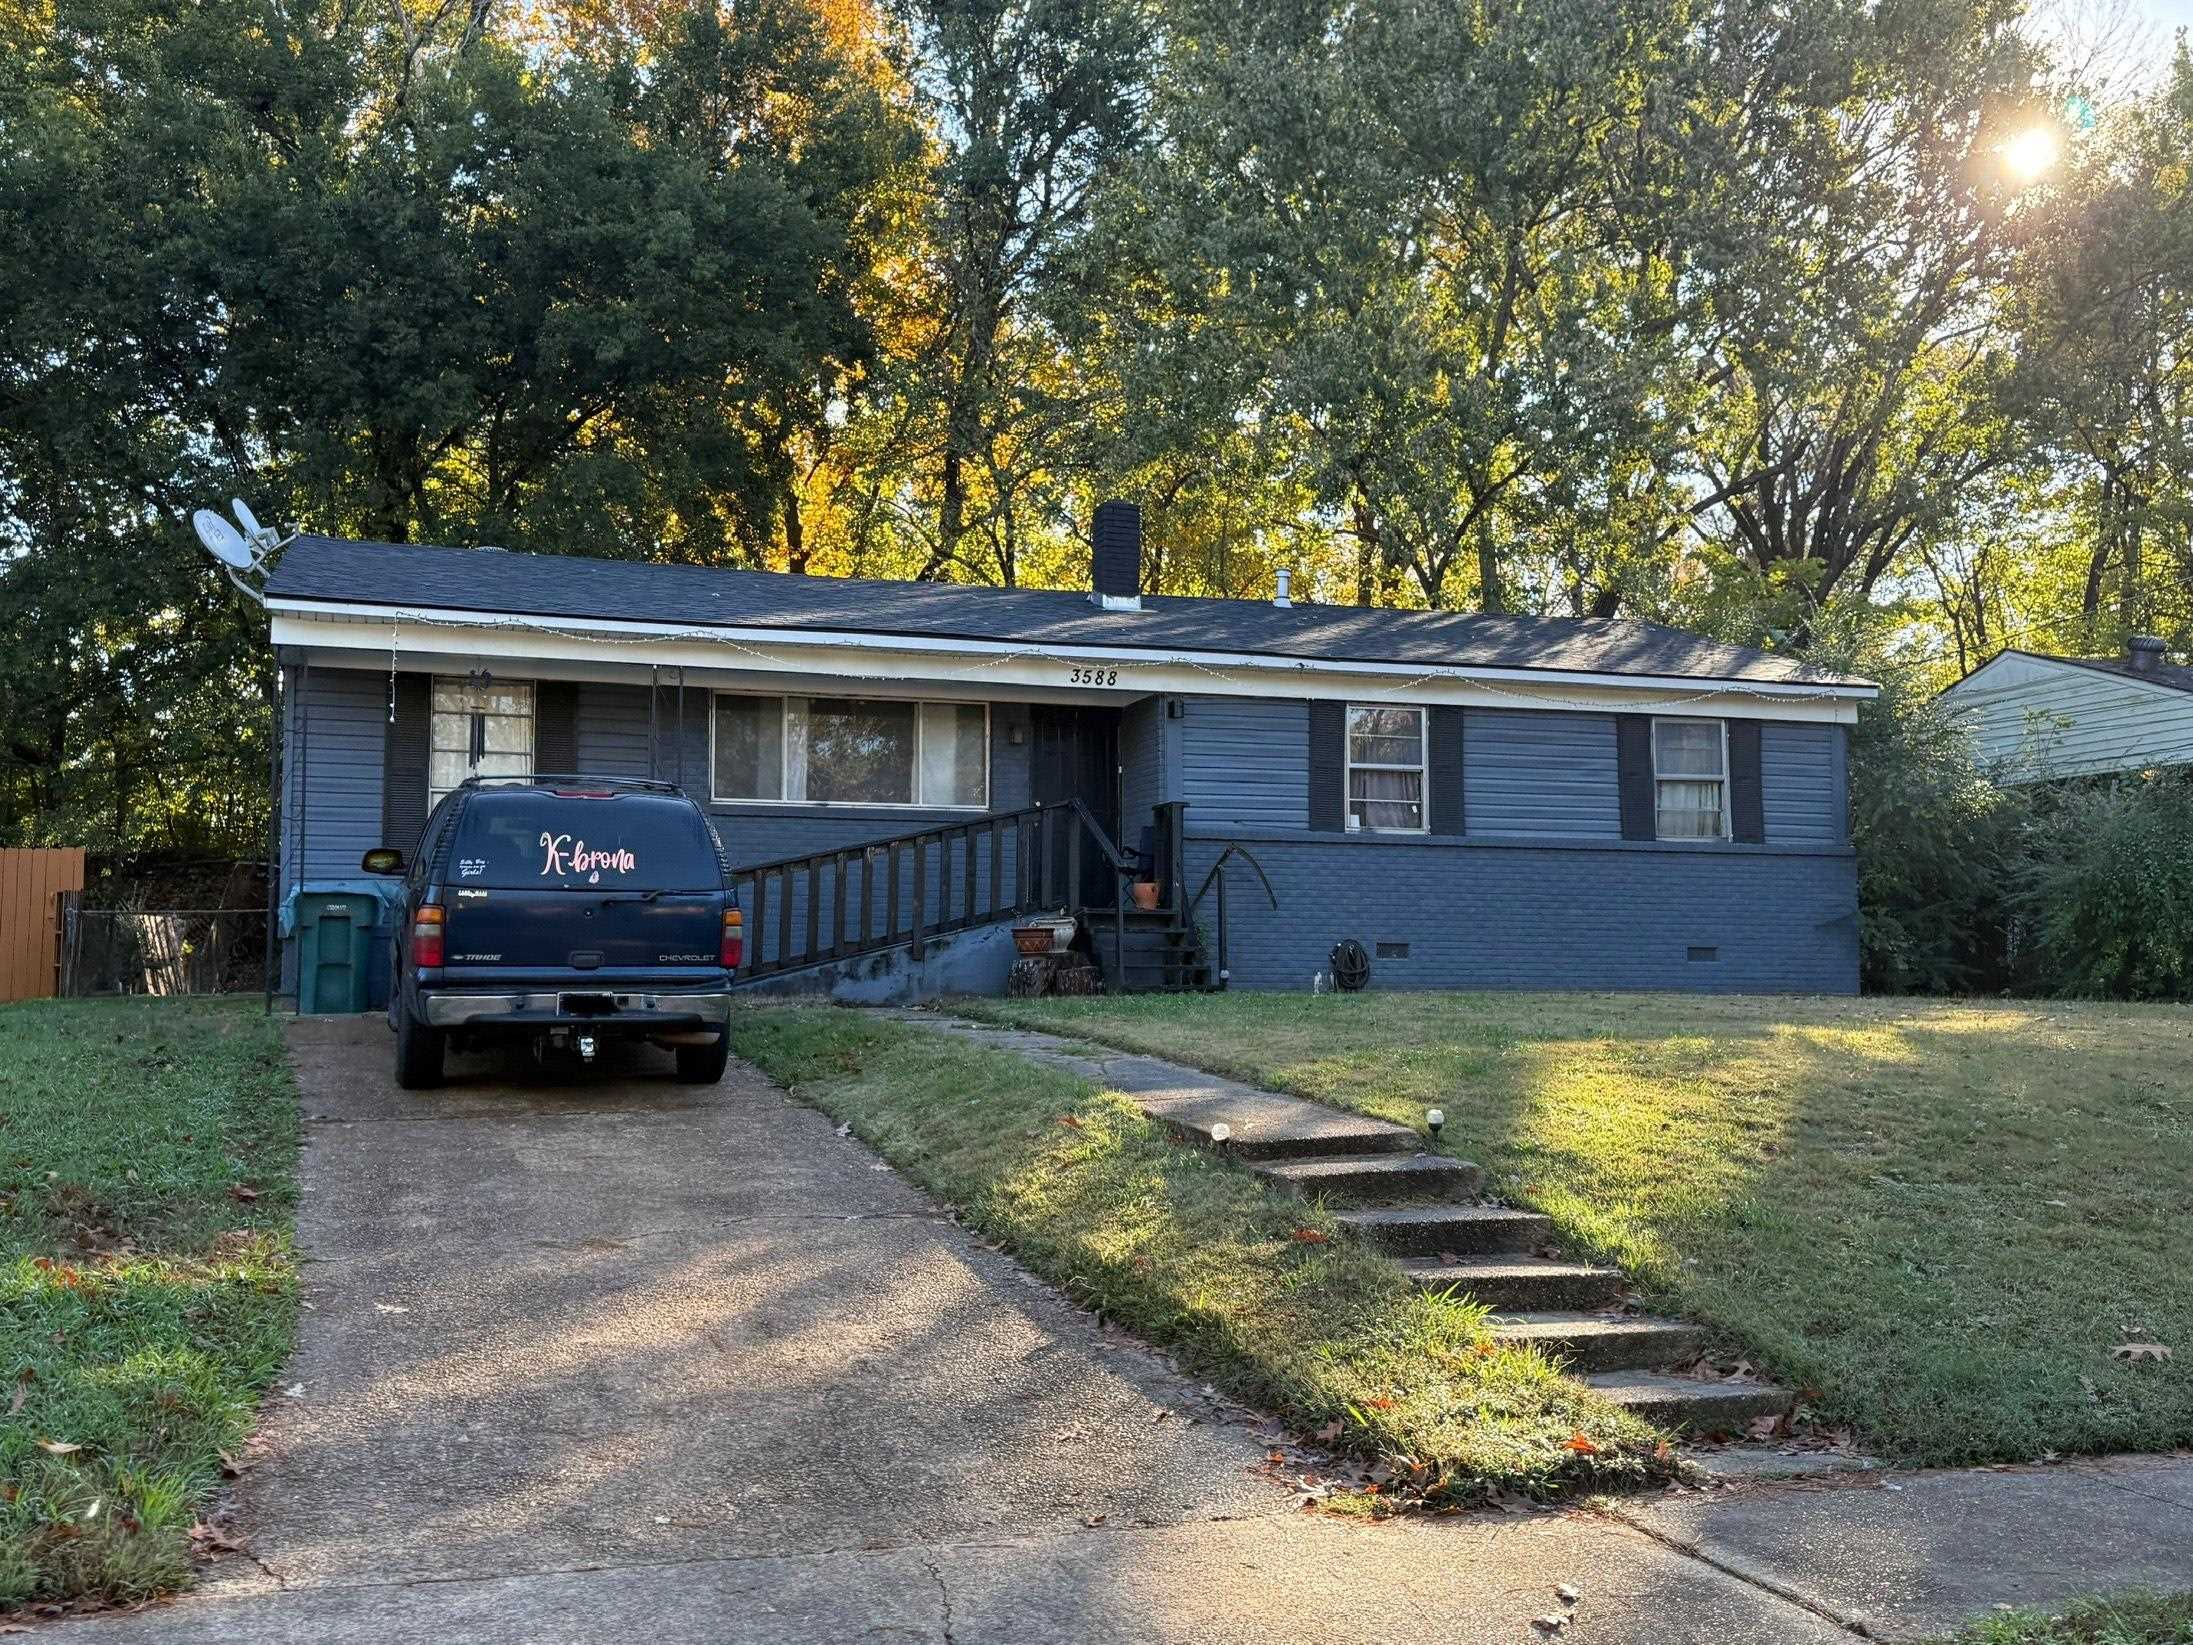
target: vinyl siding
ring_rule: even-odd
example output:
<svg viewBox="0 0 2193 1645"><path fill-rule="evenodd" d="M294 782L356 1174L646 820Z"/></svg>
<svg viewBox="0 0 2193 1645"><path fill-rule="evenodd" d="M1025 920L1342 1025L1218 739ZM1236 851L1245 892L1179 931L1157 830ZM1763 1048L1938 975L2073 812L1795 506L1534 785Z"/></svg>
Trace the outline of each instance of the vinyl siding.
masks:
<svg viewBox="0 0 2193 1645"><path fill-rule="evenodd" d="M1769 843L1840 844L1847 835L1847 801L1844 765L1845 737L1841 726L1800 723L1767 722L1761 726L1761 767L1766 839Z"/></svg>
<svg viewBox="0 0 2193 1645"><path fill-rule="evenodd" d="M1309 749L1308 706L1304 701L1283 699L1188 698L1181 726L1181 797L1187 801L1192 826L1226 825L1264 829L1305 829L1308 824Z"/></svg>
<svg viewBox="0 0 2193 1645"><path fill-rule="evenodd" d="M1464 716L1464 796L1467 834L1495 837L1551 836L1618 839L1621 831L1614 721L1609 715L1470 709Z"/></svg>
<svg viewBox="0 0 2193 1645"><path fill-rule="evenodd" d="M634 777L649 776L647 692L644 686L581 682L577 691L576 732L578 771L591 775Z"/></svg>
<svg viewBox="0 0 2193 1645"><path fill-rule="evenodd" d="M1153 828L1153 808L1167 799L1179 797L1177 780L1169 780L1168 773L1177 771L1175 721L1169 721L1163 713L1163 699L1152 696L1130 705L1123 711L1120 730L1123 806L1120 845L1129 852L1141 850L1145 830Z"/></svg>
<svg viewBox="0 0 2193 1645"><path fill-rule="evenodd" d="M302 689L285 700L286 732L282 841L283 889L289 891L303 882L359 878L361 854L380 843L388 679L386 672L313 667L305 676Z"/></svg>
<svg viewBox="0 0 2193 1645"><path fill-rule="evenodd" d="M1972 733L1975 756L2007 783L2193 763L2193 694L2047 658L2006 655L1944 693L1944 703Z"/></svg>

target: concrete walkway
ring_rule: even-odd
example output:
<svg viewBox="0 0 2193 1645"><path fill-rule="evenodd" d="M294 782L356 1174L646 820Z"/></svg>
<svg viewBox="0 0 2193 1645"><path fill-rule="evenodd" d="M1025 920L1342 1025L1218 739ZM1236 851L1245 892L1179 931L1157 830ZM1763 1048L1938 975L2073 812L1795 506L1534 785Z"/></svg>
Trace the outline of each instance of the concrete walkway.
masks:
<svg viewBox="0 0 2193 1645"><path fill-rule="evenodd" d="M1851 1637L1843 1618L1904 1638L1997 1600L2043 1600L2135 1580L2182 1581L2193 1540L2193 1464L2102 1466L1671 1497L1594 1512L1480 1515L1370 1527L1309 1515L1266 1459L1276 1431L1200 1389L984 1247L823 1118L744 1068L713 1089L679 1086L653 1058L566 1084L461 1062L446 1091L398 1092L378 1021L300 1022L291 1037L309 1123L300 1232L308 1301L299 1353L269 1411L267 1457L242 1479L232 1525L251 1552L209 1567L199 1593L139 1611L60 1624L63 1635L119 1645L358 1645L405 1639L538 1645L644 1637L650 1645L845 1640L1031 1645L1348 1640L1475 1645L1540 1639L1531 1619L1573 1614L1562 1639L1612 1645L1809 1645Z"/></svg>

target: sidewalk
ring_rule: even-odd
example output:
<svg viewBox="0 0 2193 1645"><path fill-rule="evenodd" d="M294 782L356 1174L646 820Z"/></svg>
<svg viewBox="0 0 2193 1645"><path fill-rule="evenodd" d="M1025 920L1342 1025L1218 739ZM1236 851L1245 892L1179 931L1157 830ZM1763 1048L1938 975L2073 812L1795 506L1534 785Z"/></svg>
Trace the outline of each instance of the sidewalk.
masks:
<svg viewBox="0 0 2193 1645"><path fill-rule="evenodd" d="M2139 1586L2174 1591L2193 1587L2193 1453L2088 1459L2058 1465L1926 1472L1844 1471L1807 1478L1769 1478L1781 1460L1769 1454L1738 1464L1740 1484L1609 1502L1600 1511L1702 1564L1849 1631L1884 1639L1926 1639L1999 1605L2030 1607ZM1208 1142L1212 1123L1227 1123L1235 1137L1313 1136L1375 1122L1157 1058L1115 1051L1036 1031L999 1029L921 1011L905 1011L899 1019L1055 1065L1122 1093L1174 1128ZM1791 1474L1805 1473L1801 1458L1788 1458Z"/></svg>

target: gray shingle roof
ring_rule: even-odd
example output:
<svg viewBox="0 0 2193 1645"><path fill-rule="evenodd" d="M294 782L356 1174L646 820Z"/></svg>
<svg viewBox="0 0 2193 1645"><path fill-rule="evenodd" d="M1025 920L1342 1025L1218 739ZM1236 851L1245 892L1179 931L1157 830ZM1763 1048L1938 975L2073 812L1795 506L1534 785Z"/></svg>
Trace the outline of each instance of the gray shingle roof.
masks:
<svg viewBox="0 0 2193 1645"><path fill-rule="evenodd" d="M2193 668L2158 661L2149 668L2135 668L2124 658L2097 659L2050 656L2044 653L2025 653L2047 657L2053 660L2193 693Z"/></svg>
<svg viewBox="0 0 2193 1645"><path fill-rule="evenodd" d="M292 600L702 626L845 631L891 636L1162 651L1219 651L1315 661L1485 667L1821 685L1865 685L1789 659L1649 623L1296 604L1283 609L1261 601L1147 596L1139 612L1104 612L1081 593L834 578L496 550L381 544L300 534L284 551L266 586L270 597Z"/></svg>

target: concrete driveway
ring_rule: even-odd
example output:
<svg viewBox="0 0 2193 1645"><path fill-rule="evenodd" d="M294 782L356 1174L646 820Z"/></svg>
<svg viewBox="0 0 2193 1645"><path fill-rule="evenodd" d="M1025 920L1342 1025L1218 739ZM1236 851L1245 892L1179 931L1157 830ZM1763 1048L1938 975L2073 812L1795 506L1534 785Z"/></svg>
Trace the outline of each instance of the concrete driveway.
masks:
<svg viewBox="0 0 2193 1645"><path fill-rule="evenodd" d="M1298 1512L1294 1497L1257 1470L1270 1436L975 1241L830 1123L740 1065L716 1088L679 1086L654 1054L568 1082L460 1061L446 1091L399 1092L381 1022L301 1021L291 1037L308 1123L301 1226L308 1304L298 1356L268 1411L266 1458L243 1479L234 1522L251 1555L225 1560L185 1599L68 1628L112 1641L650 1641L1292 1641L1321 1636L1461 1644L1531 1640L1564 1583L1582 1593L1565 1640L1794 1644L1849 1637L1820 1614L1623 1522L1584 1514L1484 1516L1366 1528Z"/></svg>

